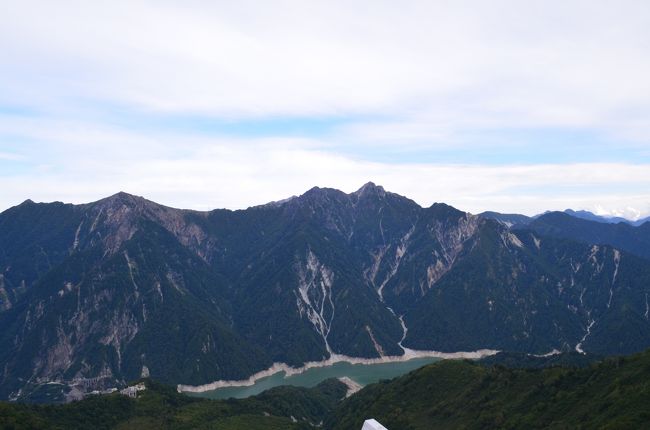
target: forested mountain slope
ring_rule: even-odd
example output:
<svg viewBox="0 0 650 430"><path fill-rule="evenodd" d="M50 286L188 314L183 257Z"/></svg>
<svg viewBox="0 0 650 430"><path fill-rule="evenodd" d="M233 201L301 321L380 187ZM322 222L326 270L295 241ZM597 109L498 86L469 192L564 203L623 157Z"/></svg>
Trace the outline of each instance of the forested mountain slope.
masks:
<svg viewBox="0 0 650 430"><path fill-rule="evenodd" d="M412 349L450 352L495 349L545 354L553 349L587 351L603 354L636 352L650 346L649 304L650 262L613 246L575 241L534 230L513 230L499 222L466 213L439 202L425 209L408 199L370 183L353 193L317 187L286 201L240 210L193 211L170 208L123 192L87 205L25 202L0 214L0 398L19 398L48 381L86 391L121 385L144 374L167 383L200 385L219 379L243 379L280 361L295 366L339 355L362 357L400 356Z"/></svg>
<svg viewBox="0 0 650 430"><path fill-rule="evenodd" d="M501 366L487 367L468 361L445 360L422 368L394 380L368 386L341 404L327 421L325 428L339 430L358 430L366 417L373 417L390 429L402 430L463 428L468 429L592 429L601 428L634 429L645 428L650 418L650 388L647 383L650 372L650 352L628 357L611 358L582 369L562 367L539 369L512 369Z"/></svg>

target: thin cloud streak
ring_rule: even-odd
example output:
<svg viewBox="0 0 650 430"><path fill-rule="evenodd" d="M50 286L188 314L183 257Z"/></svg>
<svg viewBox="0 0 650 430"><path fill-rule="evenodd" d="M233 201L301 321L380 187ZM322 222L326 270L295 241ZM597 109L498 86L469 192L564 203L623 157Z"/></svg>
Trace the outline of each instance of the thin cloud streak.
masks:
<svg viewBox="0 0 650 430"><path fill-rule="evenodd" d="M77 144L59 144L51 155L52 169L35 166L21 174L0 177L0 187L6 191L0 198L0 208L7 208L29 197L39 201L61 200L78 203L96 200L121 190L146 197L171 206L204 210L224 207L237 209L281 199L302 193L313 186L331 187L350 192L370 180L383 185L389 190L405 195L424 206L437 202L445 202L474 213L489 210L511 211L532 214L551 209L576 208L615 212L630 206L644 215L650 211L650 166L621 163L592 163L492 166L487 165L388 163L371 162L317 149L328 144L308 139L245 139L185 138L178 136L147 136L150 148L158 157L142 157L140 152L129 151L132 146L137 147L137 136L104 136L105 150L98 159L95 146L85 149ZM183 155L165 154L165 147L183 148Z"/></svg>
<svg viewBox="0 0 650 430"><path fill-rule="evenodd" d="M645 83L650 70L648 51L650 12L642 0L612 4L577 1L547 2L537 6L514 1L478 2L412 2L407 5L381 2L359 3L356 7L347 2L293 2L217 5L199 1L183 7L164 2L58 3L25 0L10 4L0 20L0 45L7 54L3 60L6 103L31 101L54 110L81 100L120 104L150 111L202 113L222 117L345 115L376 113L420 118L457 127L471 121L476 124L598 127L635 137L628 129L642 126L633 120L648 117L650 89ZM631 117L628 110L633 107L638 112Z"/></svg>
<svg viewBox="0 0 650 430"><path fill-rule="evenodd" d="M0 152L0 160L12 161L16 161L24 159L21 155L13 153L5 152Z"/></svg>

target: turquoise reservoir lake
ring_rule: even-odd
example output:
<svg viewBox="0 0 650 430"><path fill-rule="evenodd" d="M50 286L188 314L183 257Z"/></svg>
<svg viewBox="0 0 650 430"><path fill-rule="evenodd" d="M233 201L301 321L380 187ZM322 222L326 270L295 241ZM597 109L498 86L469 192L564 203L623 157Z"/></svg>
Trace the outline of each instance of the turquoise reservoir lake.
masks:
<svg viewBox="0 0 650 430"><path fill-rule="evenodd" d="M341 362L328 366L308 369L302 373L287 377L283 371L257 380L254 385L243 387L225 387L200 393L186 393L189 395L214 399L243 398L261 393L261 392L277 386L288 385L307 387L312 387L329 378L347 377L364 386L385 379L390 379L402 375L427 364L439 361L440 358L429 357L425 358L417 358L407 361L373 364L352 364L345 362Z"/></svg>

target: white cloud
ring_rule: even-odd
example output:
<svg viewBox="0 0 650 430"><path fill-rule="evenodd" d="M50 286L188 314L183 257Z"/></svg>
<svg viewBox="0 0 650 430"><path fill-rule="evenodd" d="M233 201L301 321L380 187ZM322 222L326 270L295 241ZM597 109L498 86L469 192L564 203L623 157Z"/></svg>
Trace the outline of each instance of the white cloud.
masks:
<svg viewBox="0 0 650 430"><path fill-rule="evenodd" d="M650 57L646 56L650 32L650 9L644 1L600 2L573 1L519 2L440 1L388 2L196 2L120 1L105 3L69 1L55 2L26 0L5 5L0 22L0 33L5 97L15 102L29 100L58 107L63 103L92 99L152 110L204 113L221 116L393 114L422 117L429 123L459 127L469 122L507 125L600 127L634 135L629 129L650 112L650 87L645 83L650 72ZM637 137L649 141L646 132Z"/></svg>
<svg viewBox="0 0 650 430"><path fill-rule="evenodd" d="M650 11L645 0L611 2L574 0L534 2L506 1L378 1L182 2L139 0L103 2L26 0L3 3L0 26L0 109L6 106L34 114L0 118L0 151L0 162L12 164L11 174L0 174L0 209L30 197L37 200L90 201L123 189L175 206L201 208L244 207L297 194L314 185L331 186L350 191L370 179L426 205L439 200L473 212L489 209L528 213L568 207L614 211L630 208L650 213L650 165L608 162L535 165L534 147L527 165L406 164L398 160L382 163L368 161L379 146L424 151L451 145L477 147L457 138L462 132L516 128L545 129L578 129L605 136L619 148L647 158L650 150L650 86L646 83L650 72ZM221 118L333 117L355 119L329 136L303 139L227 139L197 130L185 136L112 125L114 115L145 119L159 114ZM347 144L354 157L335 152ZM500 145L494 158L507 154L507 145ZM486 140L481 149L489 149L495 142Z"/></svg>
<svg viewBox="0 0 650 430"><path fill-rule="evenodd" d="M39 130L38 137L53 143L47 155L48 166L36 165L18 174L0 177L0 208L6 208L27 198L39 201L61 200L78 203L96 200L121 190L140 195L171 206L197 209L242 208L302 193L313 186L333 187L350 192L371 180L427 206L435 202L445 202L474 213L489 210L532 214L551 209L575 208L614 212L631 207L643 214L650 213L650 164L590 163L492 166L472 165L381 163L345 156L319 148L327 148L329 143L311 139L291 138L271 138L248 139L192 137L166 134L139 134L103 127L66 125ZM82 143L87 139L96 143L90 145Z"/></svg>
<svg viewBox="0 0 650 430"><path fill-rule="evenodd" d="M0 152L0 160L15 161L21 160L23 158L18 154L7 152Z"/></svg>

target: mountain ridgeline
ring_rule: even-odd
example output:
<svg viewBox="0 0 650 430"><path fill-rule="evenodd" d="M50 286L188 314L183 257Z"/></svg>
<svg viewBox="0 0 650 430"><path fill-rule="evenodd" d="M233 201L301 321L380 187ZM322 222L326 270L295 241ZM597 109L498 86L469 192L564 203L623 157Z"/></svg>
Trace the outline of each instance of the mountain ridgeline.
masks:
<svg viewBox="0 0 650 430"><path fill-rule="evenodd" d="M27 201L0 214L0 398L22 398L41 385L54 382L90 390L117 385L146 375L166 383L198 385L221 379L243 379L280 361L295 366L340 354L357 357L400 356L410 349L449 352L489 349L543 354L555 350L616 354L636 352L649 347L650 248L641 236L649 224L633 227L634 245L614 234L594 237L565 228L545 214L527 225L508 226L498 220L467 214L439 202L425 209L412 201L370 183L352 194L317 187L286 201L236 211L220 210L205 212L174 209L123 192L90 204L35 203Z"/></svg>

